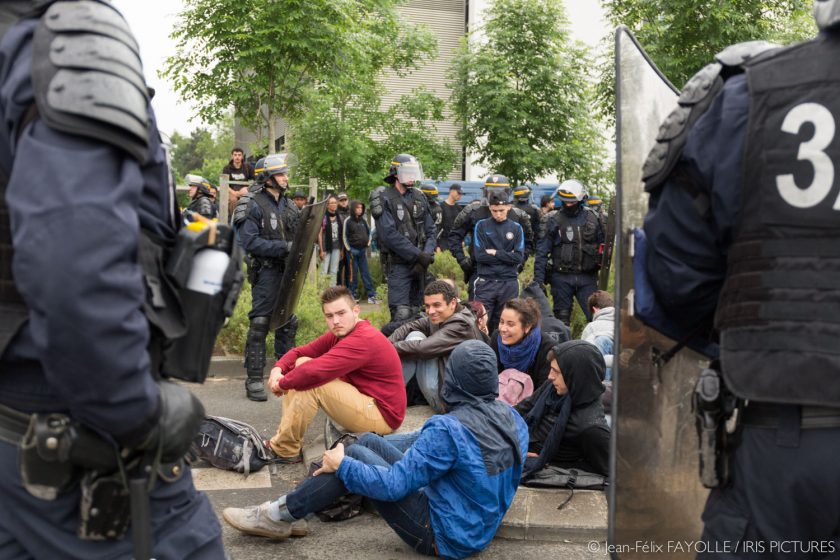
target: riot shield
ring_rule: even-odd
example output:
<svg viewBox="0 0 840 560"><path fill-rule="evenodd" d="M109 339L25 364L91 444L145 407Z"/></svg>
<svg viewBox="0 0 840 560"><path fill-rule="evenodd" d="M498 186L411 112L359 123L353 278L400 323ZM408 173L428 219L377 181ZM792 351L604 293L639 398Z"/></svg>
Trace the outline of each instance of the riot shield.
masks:
<svg viewBox="0 0 840 560"><path fill-rule="evenodd" d="M676 105L677 90L656 67L627 29L620 26L616 32L617 213L616 280L617 300L620 304L620 318L617 323L614 377L609 536L613 558L640 558L650 554L639 543L652 543L667 558L694 557L697 550L688 545L678 546L678 541L698 541L702 528L700 517L707 493L700 483L697 464L698 446L690 399L703 357L684 348L664 364L656 357L675 347L676 342L647 327L633 315L633 230L642 226L648 203L642 180L642 166L655 141L660 124Z"/></svg>
<svg viewBox="0 0 840 560"><path fill-rule="evenodd" d="M275 329L285 324L293 315L305 282L308 273L310 262L326 208L326 199L320 202L304 206L298 218L298 225L292 245L292 249L286 259L284 274L280 287L280 292L271 316L270 329Z"/></svg>

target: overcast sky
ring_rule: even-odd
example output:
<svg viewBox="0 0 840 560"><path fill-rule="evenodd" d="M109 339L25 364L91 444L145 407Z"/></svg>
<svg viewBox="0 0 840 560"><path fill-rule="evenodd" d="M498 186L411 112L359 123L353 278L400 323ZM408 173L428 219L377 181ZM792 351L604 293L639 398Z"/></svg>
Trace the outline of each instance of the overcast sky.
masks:
<svg viewBox="0 0 840 560"><path fill-rule="evenodd" d="M160 129L169 134L175 131L187 133L202 123L192 118L194 111L192 107L180 102L179 98L166 81L158 77L158 71L163 68L166 57L174 53L174 42L168 37L177 22L176 15L184 4L179 0L113 0L113 4L124 14L140 45L147 83L157 91L153 102ZM595 0L565 0L566 5L574 37L592 46L597 45L598 41L608 32L599 3Z"/></svg>

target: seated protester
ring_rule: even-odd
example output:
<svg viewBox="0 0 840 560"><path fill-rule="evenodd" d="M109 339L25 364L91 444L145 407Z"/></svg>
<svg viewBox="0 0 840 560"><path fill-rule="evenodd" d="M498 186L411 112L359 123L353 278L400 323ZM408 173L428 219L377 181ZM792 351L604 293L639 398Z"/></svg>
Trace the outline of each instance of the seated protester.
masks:
<svg viewBox="0 0 840 560"><path fill-rule="evenodd" d="M323 409L328 416L348 431L387 434L399 428L404 418L406 407L406 396L399 358L396 351L386 338L367 321L359 318L360 309L345 286L327 288L321 295L322 310L330 331L306 345L294 348L281 357L271 372L268 387L276 396L283 396L282 416L276 435L270 439L270 447L278 457L278 462L294 463L302 461L301 450L305 431L319 410Z"/></svg>
<svg viewBox="0 0 840 560"><path fill-rule="evenodd" d="M549 369L548 354L556 342L551 338L540 331L540 312L535 301L530 298L526 299L516 298L506 302L503 306L498 329L490 337L490 344L497 356L499 372L511 368L527 374L532 378L534 388L539 387L547 380Z"/></svg>
<svg viewBox="0 0 840 560"><path fill-rule="evenodd" d="M244 533L279 539L307 533L305 516L330 506L349 491L370 498L381 516L403 540L421 554L451 558L465 558L487 547L511 504L519 482L526 451L528 435L525 423L508 405L497 401L497 365L492 351L481 341L465 341L453 351L446 366L442 397L450 413L432 416L417 435L410 433L406 441L413 442L404 454L389 439L370 434L362 435L357 442L346 449L340 444L325 453L322 467L290 493L274 501L247 508L228 508L223 511L224 521Z"/></svg>
<svg viewBox="0 0 840 560"><path fill-rule="evenodd" d="M535 282L532 282L521 290L520 298L533 298L538 305L541 315L540 327L543 334L547 335L557 343L561 343L571 340L571 332L568 326L560 319L554 317L551 305L546 295L543 291L543 286Z"/></svg>
<svg viewBox="0 0 840 560"><path fill-rule="evenodd" d="M599 290L588 296L587 305L593 318L591 322L585 327L580 338L595 345L601 352L604 357L607 368L605 376L605 380L611 380L611 371L613 359L613 353L615 324L614 320L615 310L612 295L605 291Z"/></svg>
<svg viewBox="0 0 840 560"><path fill-rule="evenodd" d="M527 477L550 463L566 468L573 468L608 476L610 431L601 400L605 364L602 356L592 344L581 341L571 341L554 346L547 357L551 367L548 379L533 395L516 406L516 410L522 414L529 427L529 451L523 476Z"/></svg>
<svg viewBox="0 0 840 560"><path fill-rule="evenodd" d="M469 302L469 305L472 312L476 319L476 323L482 335L482 339L487 343L489 343L489 338L490 334L488 329L487 314L486 309L480 301L474 300Z"/></svg>
<svg viewBox="0 0 840 560"><path fill-rule="evenodd" d="M427 285L424 291L425 316L400 326L389 338L400 356L406 386L416 375L419 388L429 405L438 413L445 412L439 393L440 382L443 378L444 369L448 358L453 349L465 340L481 339L481 335L472 312L458 303L456 292L447 281L437 280Z"/></svg>

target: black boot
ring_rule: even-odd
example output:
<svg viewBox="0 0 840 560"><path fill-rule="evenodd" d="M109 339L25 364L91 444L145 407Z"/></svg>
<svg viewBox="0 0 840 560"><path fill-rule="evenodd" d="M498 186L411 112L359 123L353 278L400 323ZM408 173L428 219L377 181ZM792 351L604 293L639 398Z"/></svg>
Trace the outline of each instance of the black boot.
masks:
<svg viewBox="0 0 840 560"><path fill-rule="evenodd" d="M282 356L296 346L295 339L298 326L298 319L296 315L292 315L288 322L275 330L274 354L275 360L279 360Z"/></svg>
<svg viewBox="0 0 840 560"><path fill-rule="evenodd" d="M263 374L266 361L265 350L265 340L268 331L269 317L255 317L251 321L246 340L245 357L245 364L247 379L245 383L247 398L254 401L267 401L267 396L263 379Z"/></svg>

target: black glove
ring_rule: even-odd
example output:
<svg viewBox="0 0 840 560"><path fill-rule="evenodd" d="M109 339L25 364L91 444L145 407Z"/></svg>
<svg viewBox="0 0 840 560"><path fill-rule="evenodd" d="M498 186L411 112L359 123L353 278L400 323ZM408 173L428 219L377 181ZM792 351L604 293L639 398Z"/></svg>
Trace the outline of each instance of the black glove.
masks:
<svg viewBox="0 0 840 560"><path fill-rule="evenodd" d="M411 275L421 279L425 274L426 270L419 261L411 268Z"/></svg>
<svg viewBox="0 0 840 560"><path fill-rule="evenodd" d="M468 281L472 274L473 270L473 266L471 261L469 258L465 258L458 262L464 274L464 281Z"/></svg>
<svg viewBox="0 0 840 560"><path fill-rule="evenodd" d="M423 252L418 255L417 259L417 263L421 265L426 270L434 261L434 253L427 253Z"/></svg>
<svg viewBox="0 0 840 560"><path fill-rule="evenodd" d="M535 278L532 282L532 283L528 285L528 289L529 288L534 285L536 285L547 297L547 290L546 288L543 280L539 280Z"/></svg>
<svg viewBox="0 0 840 560"><path fill-rule="evenodd" d="M160 447L162 452L161 458L164 463L173 462L183 457L189 449L196 435L205 416L205 410L200 400L184 387L169 381L159 381L161 403L158 423L140 449L151 451Z"/></svg>

